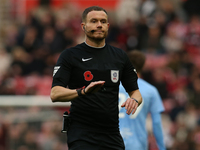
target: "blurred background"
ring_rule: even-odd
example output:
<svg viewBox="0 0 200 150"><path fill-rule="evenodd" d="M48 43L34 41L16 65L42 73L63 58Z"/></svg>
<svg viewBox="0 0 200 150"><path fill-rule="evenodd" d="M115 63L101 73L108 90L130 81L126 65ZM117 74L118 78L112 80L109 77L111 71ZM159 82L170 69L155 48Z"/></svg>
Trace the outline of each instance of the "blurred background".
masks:
<svg viewBox="0 0 200 150"><path fill-rule="evenodd" d="M106 40L111 45L121 48L125 51L139 50L145 53L147 60L142 75L145 80L157 87L162 98L165 109L165 112L162 114L165 144L168 150L200 150L200 44L200 0L0 0L0 150L67 150L66 136L60 132L62 128L62 116L63 112L69 109L70 104L56 103L52 104L49 97L52 80L53 68L61 52L65 49L75 45L84 41L84 33L80 27L82 11L89 6L96 5L104 7L108 11L110 25L109 34ZM147 121L147 125L149 133L149 150L158 150L152 132L151 125L151 121Z"/></svg>

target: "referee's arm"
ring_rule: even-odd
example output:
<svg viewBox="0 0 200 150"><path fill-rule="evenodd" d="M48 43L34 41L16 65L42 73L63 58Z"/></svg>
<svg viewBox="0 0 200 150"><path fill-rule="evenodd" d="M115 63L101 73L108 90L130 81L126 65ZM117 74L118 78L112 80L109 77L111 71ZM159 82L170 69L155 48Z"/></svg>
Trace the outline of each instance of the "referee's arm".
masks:
<svg viewBox="0 0 200 150"><path fill-rule="evenodd" d="M126 111L127 110L126 112L129 116L131 113L134 114L137 108L142 102L142 97L140 91L138 89L130 92L128 92L128 93L130 97L130 98L127 99L121 106L121 107L125 107Z"/></svg>
<svg viewBox="0 0 200 150"><path fill-rule="evenodd" d="M78 97L78 93L77 93L76 89L72 90L61 86L54 86L51 90L50 97L53 103L54 102L67 102L72 100Z"/></svg>
<svg viewBox="0 0 200 150"><path fill-rule="evenodd" d="M78 93L77 89L69 89L62 86L56 86L52 87L50 95L52 102L66 102L71 101L79 96L83 96L88 94L89 93L94 93L96 92L104 85L105 81L94 81L96 82L92 82L84 89L86 90L81 89L80 93Z"/></svg>
<svg viewBox="0 0 200 150"><path fill-rule="evenodd" d="M128 93L131 99L132 98L133 98L137 100L138 102L138 107L142 102L142 97L140 92L138 88L137 90L136 90L129 92Z"/></svg>

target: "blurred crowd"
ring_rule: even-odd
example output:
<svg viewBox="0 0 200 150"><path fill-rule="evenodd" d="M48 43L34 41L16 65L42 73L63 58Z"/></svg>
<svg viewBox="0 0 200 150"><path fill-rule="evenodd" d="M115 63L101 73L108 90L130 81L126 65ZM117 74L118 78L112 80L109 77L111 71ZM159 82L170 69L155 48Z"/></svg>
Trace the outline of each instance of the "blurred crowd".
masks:
<svg viewBox="0 0 200 150"><path fill-rule="evenodd" d="M135 1L127 0L120 1L115 10L108 10L110 23L109 34L106 40L111 45L121 48L127 52L134 50L143 51L147 58L144 71L142 73L142 77L147 81L157 87L162 98L165 109L163 116L163 121L165 140L168 150L200 150L200 68L200 1L196 0L137 0ZM22 23L15 20L3 28L4 34L4 41L0 46L0 95L49 95L52 81L53 68L61 52L67 48L75 45L84 41L84 33L81 29L80 25L82 12L79 6L69 3L56 10L46 6L40 6L36 9L28 13L26 21ZM15 150L31 150L31 148L23 148L23 144L15 146ZM31 135L34 131L34 127L27 131L26 136ZM0 125L0 140L3 134L1 131L4 127ZM150 150L156 150L156 147L150 144ZM27 126L20 126L21 129L27 129ZM13 124L13 128L17 128L18 124Z"/></svg>
<svg viewBox="0 0 200 150"><path fill-rule="evenodd" d="M11 107L7 108L2 108L1 106L0 113L0 118L1 116L0 123L0 150L67 150L67 144L66 142L67 138L65 134L61 133L62 125L62 116L61 112L57 110L52 108L43 107L39 107L35 106L37 107L15 108ZM2 118L4 123L1 125Z"/></svg>

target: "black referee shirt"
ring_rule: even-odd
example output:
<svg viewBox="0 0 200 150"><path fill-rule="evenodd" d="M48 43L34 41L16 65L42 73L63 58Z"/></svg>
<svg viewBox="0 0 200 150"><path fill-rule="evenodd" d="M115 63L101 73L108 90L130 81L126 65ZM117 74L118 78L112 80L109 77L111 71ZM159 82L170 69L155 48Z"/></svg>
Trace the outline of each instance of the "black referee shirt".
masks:
<svg viewBox="0 0 200 150"><path fill-rule="evenodd" d="M118 96L119 86L120 80L128 93L129 92L138 89L137 80L137 75L131 63L128 58L127 54L122 50L118 48L111 46L107 44L101 48L96 48L88 46L85 42L74 47L64 50L61 54L54 69L54 73L52 87L56 86L60 86L67 87L70 89L77 89L90 84L90 82L102 80L100 81L105 81L104 87L105 91L101 90L93 94L88 95L84 96L80 96L71 102L70 115L75 126L91 130L102 132L118 132Z"/></svg>

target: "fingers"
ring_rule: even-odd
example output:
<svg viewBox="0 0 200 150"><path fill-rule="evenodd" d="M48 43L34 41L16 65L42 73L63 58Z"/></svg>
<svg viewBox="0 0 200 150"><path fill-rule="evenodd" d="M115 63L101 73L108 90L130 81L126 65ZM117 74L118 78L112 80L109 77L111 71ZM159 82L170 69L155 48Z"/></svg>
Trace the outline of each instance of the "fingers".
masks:
<svg viewBox="0 0 200 150"><path fill-rule="evenodd" d="M93 86L93 87L92 90L93 88L92 93L94 93L100 90L103 85L99 84L101 85L97 85Z"/></svg>
<svg viewBox="0 0 200 150"><path fill-rule="evenodd" d="M138 106L138 103L134 100L130 98L128 98L125 103L121 104L123 105L123 108L124 106L127 111L126 112L129 116L131 113L134 114Z"/></svg>
<svg viewBox="0 0 200 150"><path fill-rule="evenodd" d="M125 107L126 102L124 102L121 106L121 107Z"/></svg>
<svg viewBox="0 0 200 150"><path fill-rule="evenodd" d="M105 81L95 81L97 82L92 82L87 86L85 90L87 94L88 93L93 93L99 91L102 86L104 85Z"/></svg>

